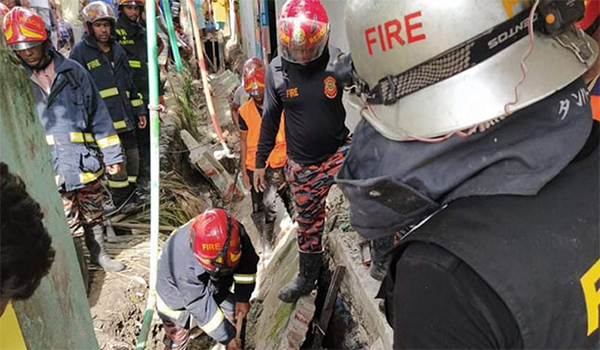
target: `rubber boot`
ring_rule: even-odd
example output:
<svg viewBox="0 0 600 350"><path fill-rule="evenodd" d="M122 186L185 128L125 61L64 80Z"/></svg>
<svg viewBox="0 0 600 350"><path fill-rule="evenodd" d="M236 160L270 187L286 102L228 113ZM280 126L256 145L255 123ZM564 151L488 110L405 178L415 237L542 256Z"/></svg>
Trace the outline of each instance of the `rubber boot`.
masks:
<svg viewBox="0 0 600 350"><path fill-rule="evenodd" d="M293 303L301 296L309 294L316 286L322 264L322 258L323 254L322 252L316 253L309 253L299 252L299 273L291 282L286 285L279 291L278 298L285 303Z"/></svg>
<svg viewBox="0 0 600 350"><path fill-rule="evenodd" d="M371 264L369 269L369 273L371 277L379 281L383 280L387 272L388 267L390 260L390 254L386 254L393 248L393 242L394 236L390 235L384 237L378 238L371 241Z"/></svg>
<svg viewBox="0 0 600 350"><path fill-rule="evenodd" d="M90 253L90 258L91 262L102 267L105 272L117 272L123 270L125 266L119 261L111 259L106 252L104 246L104 239L103 235L104 231L104 227L100 225L96 225L85 230L86 245Z"/></svg>

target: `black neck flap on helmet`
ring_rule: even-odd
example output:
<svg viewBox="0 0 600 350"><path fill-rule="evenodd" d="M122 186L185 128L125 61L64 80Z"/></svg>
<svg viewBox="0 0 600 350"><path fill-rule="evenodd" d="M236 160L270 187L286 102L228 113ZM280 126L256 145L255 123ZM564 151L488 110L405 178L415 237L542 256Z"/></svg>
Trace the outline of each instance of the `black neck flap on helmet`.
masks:
<svg viewBox="0 0 600 350"><path fill-rule="evenodd" d="M392 75L381 78L375 87L369 87L367 83L359 77L354 69L350 54L342 54L335 63L334 69L340 81L348 88L354 88L358 94L365 94L368 103L389 105L406 96L458 74L477 65L499 53L528 35L528 18L531 11L525 10L489 30L414 67L397 75ZM565 1L561 0L539 0L539 6L533 17L533 28L553 37L557 37L569 30L575 30L579 36L583 35L582 31L572 25L583 18L585 9L584 0ZM580 58L594 53L584 39L583 44L575 49ZM544 20L551 17L556 20L552 21ZM537 20L543 17L543 21Z"/></svg>
<svg viewBox="0 0 600 350"><path fill-rule="evenodd" d="M227 273L230 268L226 263L227 255L230 246L232 231L232 222L229 213L225 210L227 221L227 237L225 243L223 247L219 252L216 257L211 260L211 263L214 267L213 271L210 271L211 276L216 278L220 277L221 273Z"/></svg>

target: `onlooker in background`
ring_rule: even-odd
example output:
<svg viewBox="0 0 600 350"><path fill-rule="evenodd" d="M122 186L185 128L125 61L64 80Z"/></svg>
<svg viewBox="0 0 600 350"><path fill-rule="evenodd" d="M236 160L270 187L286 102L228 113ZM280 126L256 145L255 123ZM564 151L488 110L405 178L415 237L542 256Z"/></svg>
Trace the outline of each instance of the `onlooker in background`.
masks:
<svg viewBox="0 0 600 350"><path fill-rule="evenodd" d="M226 25L228 21L229 9L229 4L228 0L212 0L213 3L214 19L216 23L216 30L224 30Z"/></svg>
<svg viewBox="0 0 600 350"><path fill-rule="evenodd" d="M0 0L0 2L7 6L9 10L16 6L20 6L21 4L19 0Z"/></svg>
<svg viewBox="0 0 600 350"><path fill-rule="evenodd" d="M29 298L39 285L41 280L49 271L54 260L55 252L51 246L52 240L42 222L43 216L40 206L27 192L26 186L18 176L11 174L7 165L1 161L0 166L0 301L0 317L11 300L21 300Z"/></svg>

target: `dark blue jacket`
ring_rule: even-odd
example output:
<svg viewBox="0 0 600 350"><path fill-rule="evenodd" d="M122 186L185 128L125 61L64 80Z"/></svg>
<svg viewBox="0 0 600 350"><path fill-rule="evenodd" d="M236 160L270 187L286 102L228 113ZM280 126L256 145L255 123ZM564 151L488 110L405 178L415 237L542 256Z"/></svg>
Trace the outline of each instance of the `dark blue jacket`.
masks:
<svg viewBox="0 0 600 350"><path fill-rule="evenodd" d="M159 299L157 307L159 313L166 314L178 324L185 325L192 315L203 331L222 344L227 344L235 335L235 328L225 317L216 300L230 289L231 285L235 282L234 296L236 302L248 302L255 287L255 280L259 258L256 253L250 239L242 225L238 223L240 228L241 256L239 266L229 275L225 275L215 281L211 279L209 273L199 264L193 253L188 236L190 231L191 221L170 236L163 248L158 264L158 271L156 287ZM170 309L167 313L159 307L162 302Z"/></svg>
<svg viewBox="0 0 600 350"><path fill-rule="evenodd" d="M104 162L109 165L123 162L123 152L119 138L114 128L106 106L102 100L94 83L86 70L77 63L52 50L54 68L56 76L49 95L32 78L32 71L28 66L24 65L30 78L34 97L39 118L45 130L47 142L51 147L54 170L57 177L57 185L64 185L67 191L75 190L84 187L102 175L103 171L103 165L98 157L96 143L103 154Z"/></svg>
<svg viewBox="0 0 600 350"><path fill-rule="evenodd" d="M124 50L117 42L113 41L111 49L114 59L114 68L104 56L97 45L96 41L92 36L86 35L81 42L77 43L71 52L70 58L78 62L87 69L98 87L99 91L107 106L113 121L113 124L118 133L134 130L137 124L137 117L143 115L147 115L147 110L140 95L132 80L132 73L129 66L129 61Z"/></svg>
<svg viewBox="0 0 600 350"><path fill-rule="evenodd" d="M145 102L149 100L148 63L146 31L143 26L138 23L134 23L130 21L122 14L120 14L116 23L116 28L115 32L118 42L124 50L128 58L128 62L132 72L132 79L139 93L141 93Z"/></svg>

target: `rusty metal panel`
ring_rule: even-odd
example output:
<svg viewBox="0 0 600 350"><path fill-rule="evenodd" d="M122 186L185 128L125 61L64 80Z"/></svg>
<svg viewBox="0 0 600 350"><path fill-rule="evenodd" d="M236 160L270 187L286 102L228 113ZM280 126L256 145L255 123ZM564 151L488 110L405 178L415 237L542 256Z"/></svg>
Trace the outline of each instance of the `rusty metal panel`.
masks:
<svg viewBox="0 0 600 350"><path fill-rule="evenodd" d="M73 243L66 221L61 202L55 183L50 154L42 127L38 120L28 79L18 61L7 46L3 36L0 36L0 116L0 160L8 164L12 172L19 175L26 184L29 194L40 203L44 216L44 223L52 238L56 256L50 274L44 278L34 295L28 300L13 303L28 349L98 349L89 308Z"/></svg>

